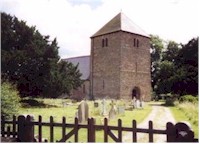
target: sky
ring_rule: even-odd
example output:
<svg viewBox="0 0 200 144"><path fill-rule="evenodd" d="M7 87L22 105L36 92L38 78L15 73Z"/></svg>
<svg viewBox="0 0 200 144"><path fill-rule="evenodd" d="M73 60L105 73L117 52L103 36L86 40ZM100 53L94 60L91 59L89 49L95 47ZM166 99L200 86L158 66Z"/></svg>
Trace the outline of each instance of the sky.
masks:
<svg viewBox="0 0 200 144"><path fill-rule="evenodd" d="M178 43L186 44L191 39L198 36L200 22L198 21L200 12L198 7L200 3L199 0L0 0L0 11L5 12L14 16L14 15L20 19L26 21L28 26L36 26L36 27L42 35L49 35L51 40L57 38L59 49L59 54L61 58L66 58L86 55L90 55L90 46L91 42L90 37L100 29L105 24L120 12L122 12L136 24L140 26L146 33L157 35L167 41L172 40Z"/></svg>

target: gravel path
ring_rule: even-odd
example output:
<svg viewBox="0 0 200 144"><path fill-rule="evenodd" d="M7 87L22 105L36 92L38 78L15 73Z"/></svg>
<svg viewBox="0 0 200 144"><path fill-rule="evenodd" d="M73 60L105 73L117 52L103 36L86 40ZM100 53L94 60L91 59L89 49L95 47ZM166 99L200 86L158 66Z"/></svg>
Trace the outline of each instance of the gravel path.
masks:
<svg viewBox="0 0 200 144"><path fill-rule="evenodd" d="M150 120L153 121L153 129L160 129L165 130L166 128L166 123L169 122L175 123L175 120L172 115L169 109L169 108L163 106L162 107L160 103L154 103L156 104L152 104L152 111L146 119L141 123L136 126L139 128L148 128L148 123ZM158 134L160 135L156 134L158 135L154 135L154 142L157 143L166 142L166 135ZM138 133L137 136L137 142L148 142L148 134ZM132 133L127 132L127 134L123 136L123 142L132 142Z"/></svg>

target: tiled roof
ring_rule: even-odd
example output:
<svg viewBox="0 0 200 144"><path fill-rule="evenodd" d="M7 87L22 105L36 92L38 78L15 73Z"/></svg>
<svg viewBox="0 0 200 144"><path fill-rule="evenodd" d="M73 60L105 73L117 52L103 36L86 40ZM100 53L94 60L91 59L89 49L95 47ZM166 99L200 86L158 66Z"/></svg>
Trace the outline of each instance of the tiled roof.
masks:
<svg viewBox="0 0 200 144"><path fill-rule="evenodd" d="M62 60L70 62L75 65L77 65L79 62L79 66L78 66L80 73L82 73L81 79L83 80L87 80L89 78L90 72L90 56L79 56L81 57L77 57L62 59Z"/></svg>
<svg viewBox="0 0 200 144"><path fill-rule="evenodd" d="M149 35L145 32L138 26L131 21L126 15L121 12L117 15L106 24L98 31L93 35L91 36L94 37L99 36L101 35L110 33L119 31L121 31L119 30L124 31L140 35L147 37L149 37Z"/></svg>

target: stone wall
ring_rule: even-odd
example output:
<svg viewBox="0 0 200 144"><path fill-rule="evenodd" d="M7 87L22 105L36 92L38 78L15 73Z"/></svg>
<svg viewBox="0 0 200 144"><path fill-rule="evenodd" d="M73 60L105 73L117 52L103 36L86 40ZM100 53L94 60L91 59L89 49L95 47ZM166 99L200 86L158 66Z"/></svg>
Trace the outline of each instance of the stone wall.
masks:
<svg viewBox="0 0 200 144"><path fill-rule="evenodd" d="M141 94L141 99L148 101L151 99L151 90L150 59L150 42L149 38L130 33L121 31L112 33L92 38L91 41L91 69L90 73L91 87L91 95L96 99L106 98L125 99L132 99L132 91L135 86L139 87ZM108 46L102 46L102 40L108 38ZM135 42L139 41L139 45L137 45L136 42L134 47L134 38Z"/></svg>
<svg viewBox="0 0 200 144"><path fill-rule="evenodd" d="M121 40L121 62L120 79L121 83L120 88L120 94L121 98L129 99L132 98L132 91L134 87L139 87L140 91L141 98L146 101L149 101L151 98L151 82L150 65L151 67L150 58L150 42L149 38L125 32L121 32L122 39ZM134 47L134 39L139 41L139 45L137 47L137 43Z"/></svg>
<svg viewBox="0 0 200 144"><path fill-rule="evenodd" d="M92 38L91 59L91 87L92 93L95 98L119 98L120 92L120 67L119 69L120 61L120 33L116 32L117 33L112 33ZM108 40L108 46L102 47L102 40L104 39L107 38Z"/></svg>
<svg viewBox="0 0 200 144"><path fill-rule="evenodd" d="M86 98L87 99L89 99L90 93L89 89L90 87L90 81L89 80L85 80L83 84L78 88L77 89L73 89L71 92L71 96L70 97L71 99L75 99L79 101L80 101Z"/></svg>

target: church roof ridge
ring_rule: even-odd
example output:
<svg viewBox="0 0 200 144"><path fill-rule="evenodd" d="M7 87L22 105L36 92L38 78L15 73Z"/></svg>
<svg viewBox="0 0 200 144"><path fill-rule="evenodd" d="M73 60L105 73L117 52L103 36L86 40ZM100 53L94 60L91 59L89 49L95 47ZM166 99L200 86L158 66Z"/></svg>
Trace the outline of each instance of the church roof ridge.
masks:
<svg viewBox="0 0 200 144"><path fill-rule="evenodd" d="M79 70L82 75L80 78L83 80L85 80L89 79L90 73L90 55L85 55L87 56L80 56L68 58L62 59L64 61L70 62L74 65L80 64L78 66L78 68Z"/></svg>
<svg viewBox="0 0 200 144"><path fill-rule="evenodd" d="M90 55L83 55L81 56L75 56L64 58L61 59L63 60L74 59L81 58L90 57Z"/></svg>
<svg viewBox="0 0 200 144"><path fill-rule="evenodd" d="M136 24L132 22L132 20L127 17L123 12L121 12L118 14L108 22L98 31L93 35L90 37L94 37L110 33L119 31L121 31L119 30L124 31L136 34L147 37L149 37L149 35L137 25Z"/></svg>

